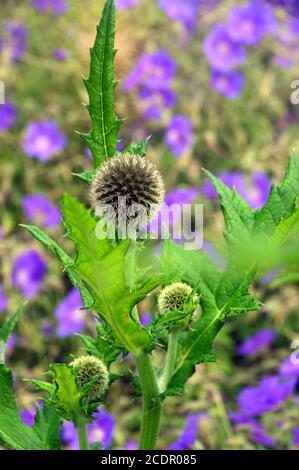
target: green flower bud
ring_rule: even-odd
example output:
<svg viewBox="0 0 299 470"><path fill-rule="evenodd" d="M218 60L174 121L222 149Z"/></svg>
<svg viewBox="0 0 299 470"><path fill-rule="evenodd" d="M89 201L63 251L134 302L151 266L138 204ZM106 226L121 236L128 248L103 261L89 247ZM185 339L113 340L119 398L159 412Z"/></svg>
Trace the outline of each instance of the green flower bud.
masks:
<svg viewBox="0 0 299 470"><path fill-rule="evenodd" d="M101 360L94 356L82 356L69 363L74 368L76 376L76 382L79 389L88 383L97 376L97 380L89 391L88 396L89 400L92 401L99 399L105 393L108 388L109 382L109 373L107 368Z"/></svg>
<svg viewBox="0 0 299 470"><path fill-rule="evenodd" d="M190 286L186 284L181 282L177 282L170 285L164 288L160 293L158 297L158 306L161 313L178 310L183 310L186 301L190 298L192 304L197 304L198 300L198 296L196 293L192 294L193 290Z"/></svg>

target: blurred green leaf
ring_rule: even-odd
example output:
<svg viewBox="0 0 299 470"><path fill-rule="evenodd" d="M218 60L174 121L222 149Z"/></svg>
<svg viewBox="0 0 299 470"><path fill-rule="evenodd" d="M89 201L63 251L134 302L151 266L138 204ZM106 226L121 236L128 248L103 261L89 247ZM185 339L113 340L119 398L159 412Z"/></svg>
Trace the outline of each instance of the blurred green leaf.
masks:
<svg viewBox="0 0 299 470"><path fill-rule="evenodd" d="M0 329L0 340L5 343L8 341L11 335L14 330L16 325L24 310L24 305L20 307L19 307L17 311L10 317L12 318L7 319L4 324Z"/></svg>

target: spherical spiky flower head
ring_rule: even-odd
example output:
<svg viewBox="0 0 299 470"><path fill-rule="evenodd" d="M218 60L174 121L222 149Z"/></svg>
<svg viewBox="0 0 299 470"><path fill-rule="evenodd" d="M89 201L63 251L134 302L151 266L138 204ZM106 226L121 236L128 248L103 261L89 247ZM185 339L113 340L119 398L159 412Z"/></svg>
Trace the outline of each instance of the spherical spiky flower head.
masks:
<svg viewBox="0 0 299 470"><path fill-rule="evenodd" d="M112 208L117 220L123 220L127 223L131 220L143 220L146 225L159 209L163 201L164 195L164 185L162 177L156 166L145 157L141 157L131 154L123 154L110 159L100 166L92 182L90 194L91 204L94 209L100 208L106 206ZM125 201L126 209L125 215L123 212L123 205L120 211L120 201ZM141 208L139 212L135 210L136 206Z"/></svg>
<svg viewBox="0 0 299 470"><path fill-rule="evenodd" d="M170 285L164 288L160 293L158 299L158 306L161 313L177 310L182 310L186 302L191 295L193 291L191 287L184 283L178 282ZM195 292L192 296L191 301L194 304L196 304L198 300L198 296Z"/></svg>
<svg viewBox="0 0 299 470"><path fill-rule="evenodd" d="M106 391L108 387L109 383L109 374L107 368L103 362L99 359L94 356L82 356L69 363L75 371L76 377L76 382L79 389L90 382L93 378L97 377L96 381L90 390L88 394L88 400L93 401L99 399Z"/></svg>

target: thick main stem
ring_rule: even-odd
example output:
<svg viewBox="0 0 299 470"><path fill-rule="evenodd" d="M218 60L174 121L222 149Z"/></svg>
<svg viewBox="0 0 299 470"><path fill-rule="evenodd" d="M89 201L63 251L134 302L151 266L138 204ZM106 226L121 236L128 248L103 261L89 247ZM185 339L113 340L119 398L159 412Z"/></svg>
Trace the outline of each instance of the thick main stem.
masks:
<svg viewBox="0 0 299 470"><path fill-rule="evenodd" d="M78 436L80 448L80 450L87 450L89 449L88 444L88 438L86 425L86 421L84 418L80 417L79 416L76 422L76 425Z"/></svg>
<svg viewBox="0 0 299 470"><path fill-rule="evenodd" d="M142 388L143 396L143 408L141 430L139 445L139 450L153 450L156 448L156 444L160 428L160 422L162 406L161 400L159 398L159 389L155 372L152 363L150 355L146 353L142 353L135 357Z"/></svg>

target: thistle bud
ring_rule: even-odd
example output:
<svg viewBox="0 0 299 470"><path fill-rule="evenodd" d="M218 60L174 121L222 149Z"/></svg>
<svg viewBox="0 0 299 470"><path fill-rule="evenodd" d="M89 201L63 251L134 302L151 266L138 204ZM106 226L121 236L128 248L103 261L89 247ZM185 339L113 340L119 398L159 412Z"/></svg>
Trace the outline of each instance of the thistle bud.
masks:
<svg viewBox="0 0 299 470"><path fill-rule="evenodd" d="M156 166L145 157L141 157L131 154L123 154L110 159L100 166L94 178L91 186L90 195L91 204L94 210L102 206L112 208L117 220L123 220L124 216L120 214L120 199L125 200L126 208L125 217L127 224L130 220L139 218L134 213L134 208L130 216L130 208L141 207L147 223L155 214L159 209L163 201L164 195L164 185L162 177Z"/></svg>
<svg viewBox="0 0 299 470"><path fill-rule="evenodd" d="M76 383L79 389L83 387L96 377L97 377L96 381L88 393L88 397L91 402L98 399L105 393L108 388L109 382L109 374L106 366L101 360L94 356L82 356L69 363L73 368L75 372L76 378Z"/></svg>
<svg viewBox="0 0 299 470"><path fill-rule="evenodd" d="M198 295L195 293L192 294L193 290L190 286L185 283L178 282L170 285L164 288L160 293L158 299L158 306L161 313L178 310L183 310L185 303L189 298L191 302L195 307L198 301Z"/></svg>

